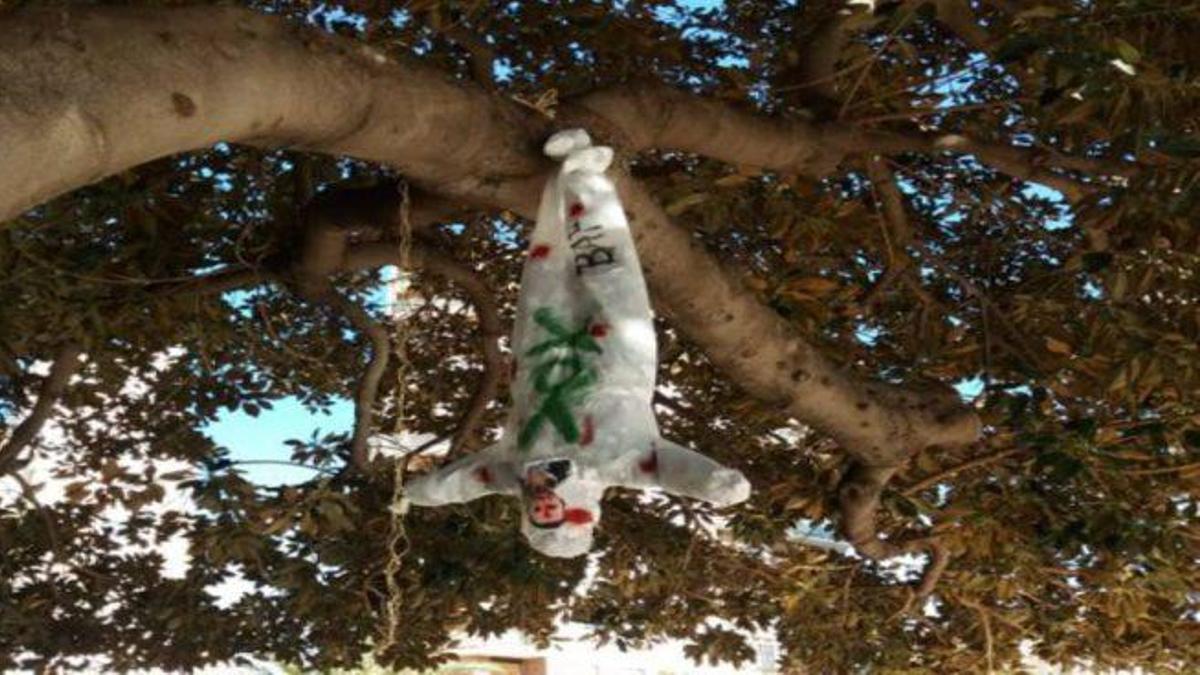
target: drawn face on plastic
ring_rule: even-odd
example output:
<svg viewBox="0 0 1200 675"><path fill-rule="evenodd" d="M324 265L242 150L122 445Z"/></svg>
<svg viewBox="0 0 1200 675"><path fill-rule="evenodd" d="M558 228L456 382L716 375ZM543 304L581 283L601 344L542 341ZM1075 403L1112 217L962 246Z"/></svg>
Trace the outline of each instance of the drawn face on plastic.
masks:
<svg viewBox="0 0 1200 675"><path fill-rule="evenodd" d="M521 480L527 517L531 524L540 528L557 528L567 520L565 501L554 491L556 487L571 476L573 467L571 461L566 459L555 459L528 465Z"/></svg>
<svg viewBox="0 0 1200 675"><path fill-rule="evenodd" d="M594 531L600 516L600 502L605 486L602 482L586 480L575 463L567 459L550 459L524 465L520 477L520 482L525 514L521 527L522 532L533 548L545 554L561 557L574 557L590 551Z"/></svg>

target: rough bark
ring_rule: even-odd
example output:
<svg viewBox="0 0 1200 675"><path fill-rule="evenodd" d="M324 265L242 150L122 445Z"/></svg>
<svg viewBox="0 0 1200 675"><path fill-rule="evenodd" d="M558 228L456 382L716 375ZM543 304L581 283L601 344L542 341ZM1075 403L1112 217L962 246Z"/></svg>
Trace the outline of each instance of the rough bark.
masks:
<svg viewBox="0 0 1200 675"><path fill-rule="evenodd" d="M279 19L238 8L207 6L164 9L116 7L66 8L15 13L0 21L0 133L5 150L0 156L0 222L55 196L155 158L224 141L343 154L392 165L420 182L438 183L445 191L463 193L486 180L542 172L545 164L531 149L518 117L477 87L456 86L437 70L393 62L371 47L290 25Z"/></svg>

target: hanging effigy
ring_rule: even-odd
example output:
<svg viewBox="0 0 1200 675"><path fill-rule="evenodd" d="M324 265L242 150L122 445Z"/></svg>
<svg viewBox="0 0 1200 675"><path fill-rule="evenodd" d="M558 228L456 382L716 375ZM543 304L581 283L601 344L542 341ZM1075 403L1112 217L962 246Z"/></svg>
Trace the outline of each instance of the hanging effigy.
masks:
<svg viewBox="0 0 1200 675"><path fill-rule="evenodd" d="M661 437L652 405L657 367L656 339L648 294L628 224L613 182L604 173L614 158L611 148L592 145L586 132L577 129L557 133L545 144L545 153L563 163L544 190L523 273L512 347L516 368L512 387L513 405L500 442L428 475L410 480L404 494L410 503L423 507L463 502L494 493L518 496L523 502L522 532L535 549L551 556L574 557L589 551L604 491L611 486L654 488L724 506L746 500L751 488L741 473Z"/></svg>

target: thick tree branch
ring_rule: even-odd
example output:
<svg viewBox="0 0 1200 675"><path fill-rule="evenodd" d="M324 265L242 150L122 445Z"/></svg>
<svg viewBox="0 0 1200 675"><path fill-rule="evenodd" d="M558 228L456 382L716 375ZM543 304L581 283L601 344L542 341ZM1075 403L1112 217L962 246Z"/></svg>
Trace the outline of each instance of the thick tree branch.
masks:
<svg viewBox="0 0 1200 675"><path fill-rule="evenodd" d="M26 418L15 427L4 445L0 447L0 476L19 469L20 462L20 454L35 440L53 411L54 407L63 394L71 378L78 370L81 364L82 346L74 342L67 342L58 349L48 374L40 387L36 403Z"/></svg>
<svg viewBox="0 0 1200 675"><path fill-rule="evenodd" d="M1065 155L1057 152L979 141L962 135L915 132L868 131L843 123L816 124L800 120L767 117L735 108L726 103L701 98L662 85L640 84L599 91L560 107L560 117L606 128L632 150L659 148L691 152L734 163L819 176L826 174L851 154L891 154L903 152L973 154L986 163L1014 177L1051 186L1076 201L1101 185L1082 181L1048 169L1052 166L1104 176L1130 177L1137 170L1135 165L1116 161Z"/></svg>
<svg viewBox="0 0 1200 675"><path fill-rule="evenodd" d="M825 175L836 167L846 155L846 148L828 143L822 127L805 120L767 117L720 101L703 98L661 84L641 82L597 91L574 101L565 102L560 106L559 117L567 124L576 121L608 133L628 151L659 149L690 152L729 162L810 175Z"/></svg>
<svg viewBox="0 0 1200 675"><path fill-rule="evenodd" d="M392 165L422 184L437 184L443 193L465 194L497 178L541 174L547 163L530 149L522 113L476 87L457 86L436 69L396 63L366 45L297 26L240 7L95 7L23 11L0 18L0 82L5 95L0 102L0 222L64 192L158 157L223 141L295 148L351 156Z"/></svg>
<svg viewBox="0 0 1200 675"><path fill-rule="evenodd" d="M799 419L832 435L851 457L869 465L892 465L906 460L913 452L931 445L953 445L972 442L979 431L978 421L974 413L963 408L953 390L906 388L864 381L843 371L795 333L783 318L757 300L733 275L719 273L720 267L685 228L675 225L644 188L625 175L618 181L655 301L681 331L703 348L710 359L745 390L767 401L776 402Z"/></svg>
<svg viewBox="0 0 1200 675"><path fill-rule="evenodd" d="M311 150L351 155L396 166L422 186L439 193L532 217L549 163L536 151L549 126L472 86L448 81L440 72L412 64L396 64L352 41L317 35L245 10L89 8L73 13L65 24L61 13L32 13L0 24L0 44L7 45L0 75L7 97L0 101L0 135L7 150L0 159L0 219L78 185L161 155L226 140L271 145L287 143ZM642 187L623 176L620 182L651 289L660 309L751 395L783 405L799 419L829 432L854 459L871 466L897 463L923 446L973 442L979 421L949 393L865 382L844 372L797 335L792 327L719 265L686 230L675 225ZM571 113L599 132L630 140L629 150L657 147L698 152L727 160L783 170L821 172L835 165L847 149L857 150L864 136L856 130L836 132L799 121L767 118L663 87L635 87L591 95ZM64 32L86 48L87 68L79 50L51 38ZM71 96L45 95L50 90L71 92Z"/></svg>
<svg viewBox="0 0 1200 675"><path fill-rule="evenodd" d="M854 462L848 468L837 489L837 499L842 518L842 533L861 555L874 560L882 560L904 554L917 553L926 553L931 557L915 593L918 600L927 596L934 590L949 561L949 552L937 538L919 538L896 543L880 539L877 535L876 517L884 488L899 466L871 466Z"/></svg>

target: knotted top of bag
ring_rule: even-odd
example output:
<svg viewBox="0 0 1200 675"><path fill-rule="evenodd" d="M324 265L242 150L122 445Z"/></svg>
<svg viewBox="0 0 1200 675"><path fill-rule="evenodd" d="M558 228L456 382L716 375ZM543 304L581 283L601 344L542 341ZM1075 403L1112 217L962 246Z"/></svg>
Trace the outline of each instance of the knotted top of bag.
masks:
<svg viewBox="0 0 1200 675"><path fill-rule="evenodd" d="M582 129L571 129L558 132L551 136L544 145L544 153L548 156L563 162L562 172L581 171L603 173L611 165L614 155L612 148L605 146L593 146L589 135Z"/></svg>

